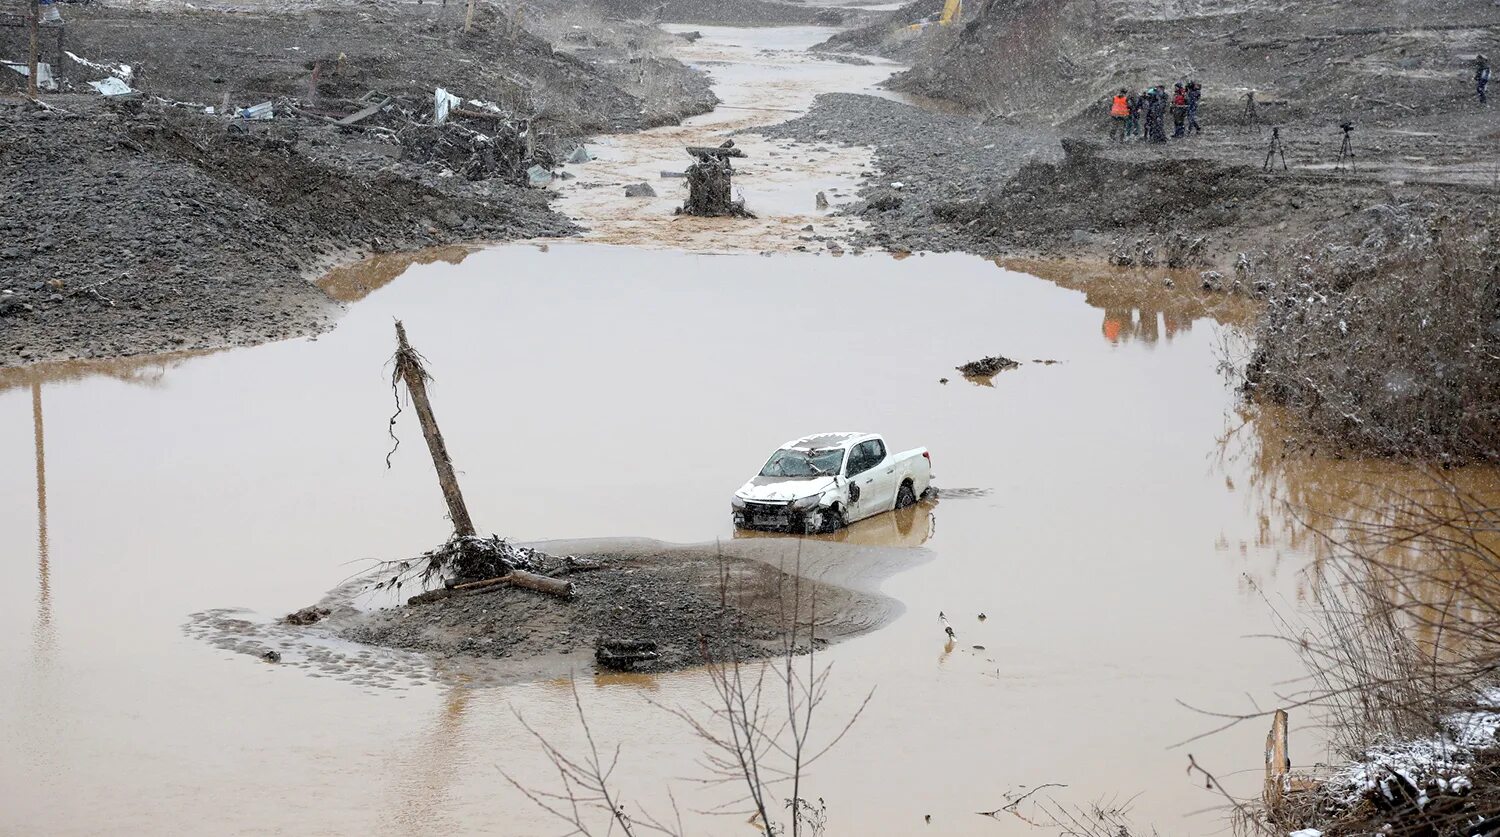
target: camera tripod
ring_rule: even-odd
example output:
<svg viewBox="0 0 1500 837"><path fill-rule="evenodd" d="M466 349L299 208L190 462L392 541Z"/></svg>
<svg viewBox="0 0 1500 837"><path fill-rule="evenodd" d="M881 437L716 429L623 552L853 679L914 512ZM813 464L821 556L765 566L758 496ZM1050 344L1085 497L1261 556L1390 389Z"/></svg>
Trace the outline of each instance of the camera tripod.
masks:
<svg viewBox="0 0 1500 837"><path fill-rule="evenodd" d="M1284 152L1284 146L1280 136L1279 126L1273 126L1272 133L1266 157L1263 166L1263 172L1270 172L1274 170L1274 159L1279 157L1284 172L1288 170Z"/></svg>
<svg viewBox="0 0 1500 837"><path fill-rule="evenodd" d="M1343 133L1342 142L1337 163L1334 171L1342 171L1347 160L1350 172L1357 173L1357 167L1355 163L1355 153L1352 146L1351 137L1353 127L1352 123L1345 123L1340 126Z"/></svg>

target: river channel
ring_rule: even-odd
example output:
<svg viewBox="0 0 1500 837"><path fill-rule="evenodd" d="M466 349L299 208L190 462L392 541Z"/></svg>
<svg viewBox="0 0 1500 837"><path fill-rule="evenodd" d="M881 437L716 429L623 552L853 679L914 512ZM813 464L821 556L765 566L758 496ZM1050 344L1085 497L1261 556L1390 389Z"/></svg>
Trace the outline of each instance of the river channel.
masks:
<svg viewBox="0 0 1500 837"><path fill-rule="evenodd" d="M824 651L832 670L819 722L831 733L874 691L852 732L812 769L803 794L826 801L829 835L995 835L1039 833L1016 815L978 816L1041 784L1063 806L1133 798L1130 817L1165 834L1213 834L1225 828L1221 800L1185 773L1188 752L1248 794L1257 786L1265 728L1252 724L1173 748L1217 723L1181 704L1243 712L1300 672L1294 657L1272 640L1273 607L1296 613L1315 552L1285 501L1322 501L1367 479L1404 480L1400 469L1320 461L1288 465L1272 452L1277 430L1243 411L1219 364L1238 350L1246 311L1217 298L1055 265L1028 271L964 255L797 253L802 226L853 227L813 207L815 191L851 201L870 150L774 144L748 136L743 191L755 222L672 220L677 193L658 173L685 164L685 142L784 118L824 90L866 90L892 68L813 60L800 52L826 29L709 29L683 56L713 71L727 108L678 127L599 141L558 204L592 230L580 239L392 256L338 271L323 282L349 312L324 336L220 352L14 370L0 383L0 833L560 834L566 830L508 786L501 771L548 788L555 777L517 715L566 752L585 746L567 677L491 683L454 661L338 646L340 664L276 666L205 640L200 613L237 607L236 618L258 625L317 600L373 559L414 556L446 536L443 504L409 410L394 427L402 442L388 469L392 319L401 319L434 373L434 403L478 528L524 541L641 538L693 545L731 538L728 496L782 440L824 430L880 431L897 447L928 446L944 497L901 519L886 514L830 539L856 576L863 560L881 561L882 591L903 607L894 623ZM576 672L594 738L621 750L620 791L631 807L668 815L670 786L694 834L752 833L742 820L694 813L724 801L724 790L699 787L701 742L661 706L692 706L712 693L702 671L624 678ZM964 380L954 366L996 352L1023 362L988 382ZM1294 759L1321 758L1317 734L1294 721ZM663 197L628 203L616 185L647 178Z"/></svg>

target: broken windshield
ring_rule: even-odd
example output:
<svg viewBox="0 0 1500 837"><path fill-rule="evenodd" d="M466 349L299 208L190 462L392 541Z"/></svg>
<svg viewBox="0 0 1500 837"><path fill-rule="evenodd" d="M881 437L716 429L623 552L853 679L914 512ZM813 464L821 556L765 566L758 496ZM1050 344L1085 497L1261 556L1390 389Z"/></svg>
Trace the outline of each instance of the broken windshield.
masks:
<svg viewBox="0 0 1500 837"><path fill-rule="evenodd" d="M789 449L779 450L773 455L760 472L760 476L794 478L806 478L836 475L842 464L844 453L842 448L831 448L810 451Z"/></svg>

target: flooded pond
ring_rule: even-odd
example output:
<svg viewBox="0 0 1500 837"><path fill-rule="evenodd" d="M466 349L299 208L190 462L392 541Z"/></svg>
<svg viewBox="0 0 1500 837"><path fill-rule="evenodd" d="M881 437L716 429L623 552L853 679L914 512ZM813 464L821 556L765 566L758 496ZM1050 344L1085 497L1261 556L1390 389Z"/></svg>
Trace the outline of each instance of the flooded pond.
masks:
<svg viewBox="0 0 1500 837"><path fill-rule="evenodd" d="M618 247L604 240L444 251L375 261L334 274L324 286L357 305L325 336L218 353L7 371L0 379L0 603L0 809L14 833L557 833L561 830L505 783L500 770L548 783L555 774L521 728L517 712L566 752L584 747L566 678L489 681L461 663L332 644L308 665L270 665L203 640L192 614L227 607L254 626L315 601L375 558L411 557L445 537L444 508L409 410L394 427L402 442L388 471L392 319L401 318L435 375L432 398L479 529L526 541L634 537L691 545L731 539L728 496L780 441L822 430L881 431L898 447L927 446L947 498L904 516L882 515L827 540L848 579L871 578L903 608L889 626L830 648L829 728L875 694L850 735L812 770L810 795L827 800L830 834L895 835L921 832L984 835L1037 833L1016 817L981 818L1021 788L1056 782L1067 804L1135 796L1132 817L1170 834L1219 831L1218 799L1184 774L1187 752L1246 790L1256 787L1265 729L1248 725L1177 750L1169 746L1215 725L1177 702L1238 711L1299 671L1276 643L1246 638L1273 628L1265 598L1294 607L1310 552L1281 503L1288 481L1262 454L1262 428L1246 424L1217 366L1237 315L1218 300L1039 265L1047 280L965 255L833 257ZM620 791L631 805L666 814L669 782L696 833L736 833L742 822L692 814L724 797L693 785L702 743L656 705L691 705L711 694L702 671L648 677L577 673L595 738L622 747ZM962 379L952 367L997 352L1024 362L983 385ZM1304 497L1353 474L1349 464L1311 468L1296 481ZM1318 756L1311 732L1295 732L1299 763ZM937 614L945 613L958 634L949 645Z"/></svg>
<svg viewBox="0 0 1500 837"><path fill-rule="evenodd" d="M433 396L479 528L526 540L634 535L687 544L731 537L727 496L778 442L822 428L871 428L902 446L930 446L941 486L980 489L939 503L904 533L889 514L856 527L847 561L860 562L858 543L919 547L929 553L883 586L907 608L891 627L834 647L833 717L846 712L873 686L877 695L852 735L819 766L814 780L842 833L899 833L932 812L948 833L1003 833L1010 825L975 817L1015 786L1061 780L1085 795L1145 791L1136 808L1165 822L1212 803L1181 776L1184 754L1164 748L1205 724L1174 701L1240 706L1241 693L1294 673L1279 649L1240 638L1269 628L1269 615L1242 578L1276 573L1286 545L1265 533L1265 506L1231 486L1253 481L1245 462L1217 458L1233 400L1214 367L1220 325L1184 312L1090 305L1083 294L967 256L762 257L558 244L493 248L455 262L422 263L365 297L330 335L68 379L0 392L5 461L3 624L0 659L13 674L0 699L8 739L0 787L43 776L58 796L7 799L22 826L154 831L214 820L235 829L452 831L504 821L517 833L549 833L495 772L541 769L542 759L522 742L512 707L570 740L570 694L562 681L473 689L405 660L413 677L380 689L261 663L183 635L189 613L238 606L262 620L310 603L358 569L355 558L412 556L442 538L447 522L416 427L403 420L393 469L385 470L392 318L400 316L436 375ZM631 796L660 806L660 781L690 773L699 742L646 701L694 701L708 687L701 675L689 672L619 683L603 678L584 691L597 734L624 743ZM1254 766L1261 729L1209 740L1195 753L1227 768ZM1026 363L983 387L963 380L951 367L994 351L1058 364ZM34 441L45 453L45 517L32 501L41 478ZM937 613L953 620L960 643L947 650Z"/></svg>

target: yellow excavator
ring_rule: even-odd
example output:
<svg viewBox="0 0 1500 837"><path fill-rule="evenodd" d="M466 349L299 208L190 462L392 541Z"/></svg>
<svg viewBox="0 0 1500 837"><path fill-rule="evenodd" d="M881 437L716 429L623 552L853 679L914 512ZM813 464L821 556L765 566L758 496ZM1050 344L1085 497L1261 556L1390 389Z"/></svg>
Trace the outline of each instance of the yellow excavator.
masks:
<svg viewBox="0 0 1500 837"><path fill-rule="evenodd" d="M930 18L910 24L907 29L913 31L919 31L935 23L941 26L948 26L957 21L961 14L962 6L962 0L945 0L945 4L941 14L934 19Z"/></svg>

